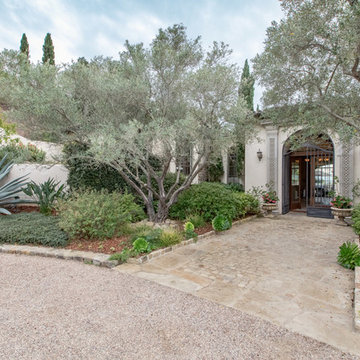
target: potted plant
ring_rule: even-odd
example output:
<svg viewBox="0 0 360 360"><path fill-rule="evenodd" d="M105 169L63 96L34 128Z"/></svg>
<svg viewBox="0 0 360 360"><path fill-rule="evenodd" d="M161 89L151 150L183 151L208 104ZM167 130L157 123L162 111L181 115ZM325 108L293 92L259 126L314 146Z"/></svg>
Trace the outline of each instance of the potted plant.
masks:
<svg viewBox="0 0 360 360"><path fill-rule="evenodd" d="M331 210L333 215L338 217L338 221L337 224L339 225L343 225L347 226L348 225L345 221L345 217L350 217L352 213L353 209L353 204L351 199L343 196L341 195L336 195L330 203L331 207Z"/></svg>
<svg viewBox="0 0 360 360"><path fill-rule="evenodd" d="M264 191L262 195L262 198L263 202L262 207L266 214L269 215L272 211L277 209L277 202L279 199L277 196L276 192L274 190L270 190L268 191Z"/></svg>

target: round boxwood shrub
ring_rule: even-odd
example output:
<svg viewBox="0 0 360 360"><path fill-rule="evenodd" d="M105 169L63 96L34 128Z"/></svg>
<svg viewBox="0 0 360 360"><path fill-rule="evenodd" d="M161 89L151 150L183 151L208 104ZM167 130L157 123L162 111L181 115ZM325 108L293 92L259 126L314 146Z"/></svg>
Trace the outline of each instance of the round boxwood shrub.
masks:
<svg viewBox="0 0 360 360"><path fill-rule="evenodd" d="M223 231L227 230L231 228L232 224L231 220L225 216L221 214L218 214L212 221L212 226L215 231Z"/></svg>

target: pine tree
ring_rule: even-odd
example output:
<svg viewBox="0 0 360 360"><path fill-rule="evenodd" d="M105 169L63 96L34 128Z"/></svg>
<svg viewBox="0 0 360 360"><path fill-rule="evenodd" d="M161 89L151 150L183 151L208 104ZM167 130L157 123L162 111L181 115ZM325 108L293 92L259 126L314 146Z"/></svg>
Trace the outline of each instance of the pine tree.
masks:
<svg viewBox="0 0 360 360"><path fill-rule="evenodd" d="M239 96L243 96L247 104L248 108L252 111L253 111L254 105L254 85L255 81L253 77L250 72L249 63L248 65L248 60L246 59L242 73L241 78L239 89Z"/></svg>
<svg viewBox="0 0 360 360"><path fill-rule="evenodd" d="M21 39L20 48L21 53L25 54L27 58L28 61L29 59L29 44L25 33L24 32Z"/></svg>
<svg viewBox="0 0 360 360"><path fill-rule="evenodd" d="M55 65L55 55L54 48L50 33L47 33L44 42L43 49L43 53L42 62L45 64L47 62L52 65Z"/></svg>

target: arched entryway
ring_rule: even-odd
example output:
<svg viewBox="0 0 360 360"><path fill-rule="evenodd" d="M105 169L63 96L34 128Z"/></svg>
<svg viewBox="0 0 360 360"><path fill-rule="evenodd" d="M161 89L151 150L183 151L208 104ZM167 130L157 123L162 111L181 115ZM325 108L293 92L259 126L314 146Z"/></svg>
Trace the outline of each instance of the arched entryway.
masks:
<svg viewBox="0 0 360 360"><path fill-rule="evenodd" d="M306 138L302 138L302 132L298 132L288 139L285 143L283 149L283 205L282 212L286 213L290 211L306 212L308 216L331 218L330 202L334 188L334 146L330 136L323 134Z"/></svg>

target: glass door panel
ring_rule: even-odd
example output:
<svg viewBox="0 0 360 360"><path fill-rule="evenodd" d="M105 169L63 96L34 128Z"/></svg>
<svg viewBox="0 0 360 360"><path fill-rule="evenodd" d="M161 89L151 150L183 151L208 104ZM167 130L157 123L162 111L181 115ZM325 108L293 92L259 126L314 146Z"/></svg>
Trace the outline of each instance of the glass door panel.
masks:
<svg viewBox="0 0 360 360"><path fill-rule="evenodd" d="M290 179L291 183L290 190L290 197L291 209L296 209L301 208L301 185L300 187L301 181L301 174L300 159L296 158L292 158L291 160L290 173Z"/></svg>

